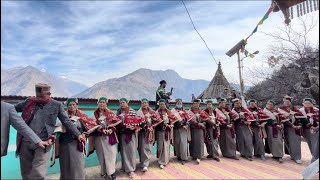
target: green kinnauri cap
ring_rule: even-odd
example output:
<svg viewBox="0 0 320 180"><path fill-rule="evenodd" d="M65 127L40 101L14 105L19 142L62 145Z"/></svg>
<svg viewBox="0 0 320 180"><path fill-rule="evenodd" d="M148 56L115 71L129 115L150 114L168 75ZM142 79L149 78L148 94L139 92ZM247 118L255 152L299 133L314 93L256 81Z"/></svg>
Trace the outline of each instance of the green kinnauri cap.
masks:
<svg viewBox="0 0 320 180"><path fill-rule="evenodd" d="M159 105L161 103L166 103L166 100L164 99L160 99L159 101Z"/></svg>
<svg viewBox="0 0 320 180"><path fill-rule="evenodd" d="M65 103L68 107L68 105L69 103L74 102L77 104L78 104L78 99L76 98L68 98Z"/></svg>
<svg viewBox="0 0 320 180"><path fill-rule="evenodd" d="M149 100L147 98L143 98L142 100L141 98L141 102L145 101L149 103Z"/></svg>
<svg viewBox="0 0 320 180"><path fill-rule="evenodd" d="M275 102L272 100L270 100L266 103L269 103L275 105Z"/></svg>
<svg viewBox="0 0 320 180"><path fill-rule="evenodd" d="M310 98L305 98L304 97L303 102L309 101L307 102L314 103L314 100Z"/></svg>
<svg viewBox="0 0 320 180"><path fill-rule="evenodd" d="M126 101L124 102L128 103L128 100L125 98L120 98L119 102L120 101L121 102L122 101Z"/></svg>

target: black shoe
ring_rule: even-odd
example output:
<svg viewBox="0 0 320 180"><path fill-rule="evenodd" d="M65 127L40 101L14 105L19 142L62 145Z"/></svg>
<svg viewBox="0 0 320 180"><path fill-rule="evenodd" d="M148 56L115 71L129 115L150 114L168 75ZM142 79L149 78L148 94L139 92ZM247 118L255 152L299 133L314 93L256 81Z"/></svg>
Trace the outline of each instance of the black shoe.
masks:
<svg viewBox="0 0 320 180"><path fill-rule="evenodd" d="M116 180L117 179L115 174L112 174L110 177L111 180Z"/></svg>
<svg viewBox="0 0 320 180"><path fill-rule="evenodd" d="M102 174L104 175L100 174L101 177L104 177L108 174Z"/></svg>
<svg viewBox="0 0 320 180"><path fill-rule="evenodd" d="M182 160L180 157L176 158L180 161Z"/></svg>
<svg viewBox="0 0 320 180"><path fill-rule="evenodd" d="M209 156L208 154L207 159L212 159L214 157L210 155Z"/></svg>

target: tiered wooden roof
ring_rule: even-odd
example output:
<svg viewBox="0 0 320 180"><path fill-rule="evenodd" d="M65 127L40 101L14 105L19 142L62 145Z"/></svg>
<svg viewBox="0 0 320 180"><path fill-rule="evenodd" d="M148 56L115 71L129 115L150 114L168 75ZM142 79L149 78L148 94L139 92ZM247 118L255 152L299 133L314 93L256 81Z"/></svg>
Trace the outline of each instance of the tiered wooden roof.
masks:
<svg viewBox="0 0 320 180"><path fill-rule="evenodd" d="M219 62L217 71L216 71L215 75L211 81L207 89L202 92L198 97L198 99L211 99L218 98L220 95L224 90L224 88L228 88L231 89L230 83L228 81L225 77L222 70L221 65L221 63Z"/></svg>

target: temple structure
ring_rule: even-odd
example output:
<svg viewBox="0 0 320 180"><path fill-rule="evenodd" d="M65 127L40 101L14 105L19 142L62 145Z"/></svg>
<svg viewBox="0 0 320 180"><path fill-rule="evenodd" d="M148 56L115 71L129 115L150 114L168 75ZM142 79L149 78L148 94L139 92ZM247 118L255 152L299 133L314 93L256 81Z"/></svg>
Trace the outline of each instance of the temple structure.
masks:
<svg viewBox="0 0 320 180"><path fill-rule="evenodd" d="M225 88L228 88L230 91L232 87L231 88L230 84L224 75L221 67L221 63L219 61L218 66L218 68L215 74L215 75L209 84L209 85L206 90L203 91L198 97L198 99L211 99L218 98Z"/></svg>

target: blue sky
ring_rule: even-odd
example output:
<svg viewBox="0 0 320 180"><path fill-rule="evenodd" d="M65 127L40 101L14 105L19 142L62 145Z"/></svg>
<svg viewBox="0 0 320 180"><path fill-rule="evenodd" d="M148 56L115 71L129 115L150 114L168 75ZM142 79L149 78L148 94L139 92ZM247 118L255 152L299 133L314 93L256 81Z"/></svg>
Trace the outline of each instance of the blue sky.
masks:
<svg viewBox="0 0 320 180"><path fill-rule="evenodd" d="M203 43L194 30L181 1L95 1L91 2L83 1L1 1L1 68L8 68L31 65L56 75L85 84L89 86L109 78L120 77L140 68L147 68L155 70L161 70L172 69L178 72L183 78L211 80L216 70L217 66ZM186 5L198 30L204 38L216 58L221 61L223 70L228 80L237 83L238 79L236 56L229 58L225 54L231 47L251 33L255 26L269 8L271 1L185 1ZM244 67L261 66L268 46L273 41L258 31L271 32L277 26L284 26L282 13L273 13L250 39L247 49L253 51L260 50L260 54L255 58L244 62ZM318 40L319 24L312 35Z"/></svg>

